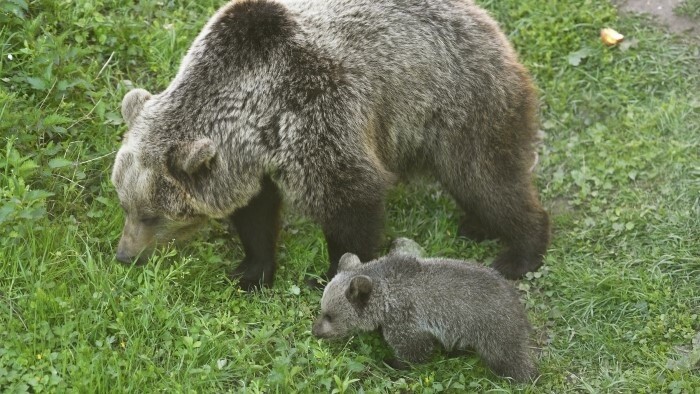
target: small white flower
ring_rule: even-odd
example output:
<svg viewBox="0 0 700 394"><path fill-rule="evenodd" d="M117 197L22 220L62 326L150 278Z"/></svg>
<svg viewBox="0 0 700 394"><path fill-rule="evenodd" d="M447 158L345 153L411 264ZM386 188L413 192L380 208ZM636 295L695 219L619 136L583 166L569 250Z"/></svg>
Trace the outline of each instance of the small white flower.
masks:
<svg viewBox="0 0 700 394"><path fill-rule="evenodd" d="M7 57L9 60L13 60L13 58L12 54L8 54Z"/></svg>

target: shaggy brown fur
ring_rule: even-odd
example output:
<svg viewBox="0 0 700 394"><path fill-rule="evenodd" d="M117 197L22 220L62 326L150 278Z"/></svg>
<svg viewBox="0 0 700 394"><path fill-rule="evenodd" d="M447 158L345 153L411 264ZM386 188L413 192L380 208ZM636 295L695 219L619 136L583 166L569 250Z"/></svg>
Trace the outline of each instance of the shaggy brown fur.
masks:
<svg viewBox="0 0 700 394"><path fill-rule="evenodd" d="M271 282L274 271L274 247L281 199L322 225L331 259L327 277L334 276L339 258L348 251L367 261L375 256L382 228L385 195L396 180L417 171L432 174L451 194L465 213L461 233L476 239L499 238L506 248L494 261L494 267L510 279L539 268L549 242L549 222L532 184L537 101L531 81L498 25L481 9L467 0L237 0L219 9L195 40L168 89L154 96L139 88L125 96L122 110L129 127L128 135L117 156L112 178L128 218L117 254L122 262L148 255L155 244L179 237L208 218L228 219L241 235L247 257L236 272L245 288Z"/></svg>

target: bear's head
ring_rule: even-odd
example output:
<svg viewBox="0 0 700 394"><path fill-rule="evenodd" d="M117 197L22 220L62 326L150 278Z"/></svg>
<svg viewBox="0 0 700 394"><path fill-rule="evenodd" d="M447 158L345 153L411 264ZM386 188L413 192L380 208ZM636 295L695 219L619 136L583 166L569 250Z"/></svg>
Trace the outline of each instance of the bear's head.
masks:
<svg viewBox="0 0 700 394"><path fill-rule="evenodd" d="M117 259L122 262L144 262L158 244L186 238L209 217L215 216L208 204L191 191L195 189L202 193L202 183L217 164L217 150L213 141L206 137L183 141L173 137L174 142L163 142L169 139L154 139L151 130L162 125L163 117L156 108L154 96L142 89L135 89L127 93L122 102L122 115L129 129L117 154L111 178L126 216L126 220L117 251Z"/></svg>
<svg viewBox="0 0 700 394"><path fill-rule="evenodd" d="M328 284L324 290L321 302L321 314L315 321L312 328L312 334L319 338L334 339L345 337L356 331L370 331L375 329L380 325L381 315L381 292L375 280L369 276L361 274L358 270L362 265L358 257L354 254L346 253L340 259L338 273Z"/></svg>

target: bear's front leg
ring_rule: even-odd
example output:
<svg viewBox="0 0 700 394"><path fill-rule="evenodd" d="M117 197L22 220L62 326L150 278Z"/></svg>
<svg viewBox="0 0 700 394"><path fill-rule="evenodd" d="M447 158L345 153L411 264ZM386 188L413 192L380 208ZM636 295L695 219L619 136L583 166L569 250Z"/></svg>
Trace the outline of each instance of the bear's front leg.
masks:
<svg viewBox="0 0 700 394"><path fill-rule="evenodd" d="M280 223L280 212L282 201L280 193L277 187L267 175L262 180L262 191L250 201L248 205L235 211L228 219L230 226L235 227L241 241L245 254L244 259L231 275L232 279L238 280L239 286L246 291L257 289L260 285L271 286L273 282L276 264L275 259L275 252Z"/></svg>
<svg viewBox="0 0 700 394"><path fill-rule="evenodd" d="M333 214L326 218L322 223L325 238L327 243L330 265L326 275L329 281L337 272L339 261L343 254L350 253L357 255L362 262L366 262L376 257L380 235L383 227L384 214L383 199L379 199L372 201L359 201L346 204L341 208L334 210Z"/></svg>
<svg viewBox="0 0 700 394"><path fill-rule="evenodd" d="M404 324L398 324L383 328L383 334L385 339L394 352L395 358L384 361L390 366L395 369L404 369L408 368L409 364L422 363L428 360L434 351L434 338L429 333L422 331L416 327L410 327L410 322L404 322Z"/></svg>

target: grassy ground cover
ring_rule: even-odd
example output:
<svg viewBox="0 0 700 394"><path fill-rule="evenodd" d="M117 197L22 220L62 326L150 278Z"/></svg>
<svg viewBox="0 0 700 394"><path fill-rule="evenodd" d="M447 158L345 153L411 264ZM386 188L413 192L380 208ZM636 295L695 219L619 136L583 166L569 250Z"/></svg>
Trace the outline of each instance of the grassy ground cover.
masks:
<svg viewBox="0 0 700 394"><path fill-rule="evenodd" d="M144 267L125 267L113 258L123 218L108 175L123 126L119 113L120 99L132 85L157 91L167 86L191 40L220 2L187 0L123 2L115 0L0 0L0 391L21 392L225 391L244 392L381 392L496 391L557 392L697 392L700 380L700 50L696 41L667 35L644 18L619 17L612 5L602 1L480 0L501 23L541 88L544 139L537 183L554 222L554 238L543 270L514 284L520 289L535 328L535 342L542 374L536 385L513 385L489 373L476 357L436 356L432 362L407 372L393 371L380 362L388 350L377 335L360 335L342 343L331 344L314 339L309 330L322 293L303 286L304 276L326 270L326 252L321 232L311 223L287 211L279 254L280 267L275 287L253 294L240 293L225 275L242 257L241 247L215 222L188 248L170 249ZM389 200L386 239L404 235L420 241L429 254L489 261L499 249L496 243L477 244L454 237L459 216L452 201L433 184L421 181L398 187ZM612 26L627 36L626 45L608 49L600 44L597 32L602 27Z"/></svg>
<svg viewBox="0 0 700 394"><path fill-rule="evenodd" d="M684 15L696 19L700 19L700 0L685 0L679 5L675 11L680 15Z"/></svg>

